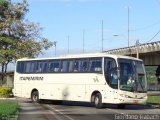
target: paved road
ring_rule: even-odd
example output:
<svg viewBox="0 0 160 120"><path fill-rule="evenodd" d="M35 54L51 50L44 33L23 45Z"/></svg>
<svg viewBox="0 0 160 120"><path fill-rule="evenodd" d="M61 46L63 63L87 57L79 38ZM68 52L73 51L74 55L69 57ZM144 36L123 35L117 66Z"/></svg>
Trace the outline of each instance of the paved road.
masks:
<svg viewBox="0 0 160 120"><path fill-rule="evenodd" d="M123 119L132 120L146 120L147 118L150 120L159 120L160 118L160 109L147 106L137 105L127 105L125 109L117 109L117 106L115 105L105 105L103 109L98 109L94 108L94 105L89 103L75 102L64 102L61 104L54 104L51 102L50 101L44 102L40 104L35 104L31 103L31 101L27 99L19 99L19 103L21 107L20 119L18 120L117 120L125 120Z"/></svg>

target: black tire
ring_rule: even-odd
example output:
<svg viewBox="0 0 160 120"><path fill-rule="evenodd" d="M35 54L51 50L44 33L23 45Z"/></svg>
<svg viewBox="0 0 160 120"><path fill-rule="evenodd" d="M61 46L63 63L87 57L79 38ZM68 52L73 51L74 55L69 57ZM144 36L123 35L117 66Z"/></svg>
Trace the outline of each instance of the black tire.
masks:
<svg viewBox="0 0 160 120"><path fill-rule="evenodd" d="M31 98L33 103L39 103L40 102L39 98L39 94L38 91L33 91L35 92L32 92Z"/></svg>
<svg viewBox="0 0 160 120"><path fill-rule="evenodd" d="M99 93L98 92L95 96L94 102L95 106L95 107L99 109L103 107L102 98L101 94Z"/></svg>
<svg viewBox="0 0 160 120"><path fill-rule="evenodd" d="M124 109L126 105L124 104L118 104L117 107L119 109Z"/></svg>

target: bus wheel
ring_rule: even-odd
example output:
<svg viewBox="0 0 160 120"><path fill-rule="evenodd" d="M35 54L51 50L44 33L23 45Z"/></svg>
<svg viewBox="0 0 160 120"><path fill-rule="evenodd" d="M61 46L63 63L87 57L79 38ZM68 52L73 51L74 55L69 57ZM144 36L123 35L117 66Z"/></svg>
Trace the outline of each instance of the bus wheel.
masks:
<svg viewBox="0 0 160 120"><path fill-rule="evenodd" d="M39 95L38 91L33 91L35 92L32 92L31 98L33 103L39 103L40 99L39 101Z"/></svg>
<svg viewBox="0 0 160 120"><path fill-rule="evenodd" d="M95 107L99 109L103 107L102 98L101 94L99 93L98 92L95 96L94 102L95 106Z"/></svg>

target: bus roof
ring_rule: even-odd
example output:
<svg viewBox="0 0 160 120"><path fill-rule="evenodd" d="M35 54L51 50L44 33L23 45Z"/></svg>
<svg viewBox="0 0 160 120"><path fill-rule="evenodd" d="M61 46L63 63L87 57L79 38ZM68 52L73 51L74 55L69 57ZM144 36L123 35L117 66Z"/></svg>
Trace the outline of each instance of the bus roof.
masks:
<svg viewBox="0 0 160 120"><path fill-rule="evenodd" d="M118 55L108 54L104 52L105 53L92 53L78 54L73 54L65 55L57 57L42 58L22 58L17 60L17 61L21 61L36 60L43 60L58 59L64 59L69 58L67 59L77 58L81 58L96 57L107 57L116 58L114 59L118 58L122 58L136 60L140 60L141 62L141 60L134 57L126 56Z"/></svg>

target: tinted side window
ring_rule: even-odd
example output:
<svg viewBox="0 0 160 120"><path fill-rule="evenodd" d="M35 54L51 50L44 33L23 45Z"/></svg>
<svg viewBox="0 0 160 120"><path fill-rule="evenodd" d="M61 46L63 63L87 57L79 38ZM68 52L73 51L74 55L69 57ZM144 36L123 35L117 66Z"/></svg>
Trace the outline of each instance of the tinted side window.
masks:
<svg viewBox="0 0 160 120"><path fill-rule="evenodd" d="M26 62L22 61L18 61L17 64L16 72L17 71L19 73L24 73L25 64L24 63Z"/></svg>
<svg viewBox="0 0 160 120"><path fill-rule="evenodd" d="M81 61L79 60L75 60L74 65L74 69L73 70L74 72L78 72L80 68Z"/></svg>
<svg viewBox="0 0 160 120"><path fill-rule="evenodd" d="M64 60L62 61L61 72L68 72L69 70L69 64L68 60Z"/></svg>
<svg viewBox="0 0 160 120"><path fill-rule="evenodd" d="M70 60L68 61L69 63L69 72L73 72L73 70L74 60Z"/></svg>
<svg viewBox="0 0 160 120"><path fill-rule="evenodd" d="M53 61L49 61L48 68L48 72L59 72L60 70L60 60L55 60Z"/></svg>
<svg viewBox="0 0 160 120"><path fill-rule="evenodd" d="M74 63L74 72L87 72L88 70L88 59L76 59Z"/></svg>
<svg viewBox="0 0 160 120"><path fill-rule="evenodd" d="M110 58L105 58L104 64L104 68L105 78L109 86L116 89L118 88L118 77L115 76L119 76L117 74L116 68L115 70L116 66L116 61L114 59Z"/></svg>
<svg viewBox="0 0 160 120"><path fill-rule="evenodd" d="M72 59L70 60L62 60L61 72L72 72L73 70L73 60Z"/></svg>
<svg viewBox="0 0 160 120"><path fill-rule="evenodd" d="M83 59L81 60L80 71L83 72L87 72L88 71L88 67L89 61L88 59Z"/></svg>
<svg viewBox="0 0 160 120"><path fill-rule="evenodd" d="M23 72L27 73L31 73L36 72L36 62L34 61L28 61L26 62L25 63L25 71Z"/></svg>
<svg viewBox="0 0 160 120"><path fill-rule="evenodd" d="M47 61L38 61L37 63L37 67L36 72L40 73L44 73L47 72Z"/></svg>
<svg viewBox="0 0 160 120"><path fill-rule="evenodd" d="M89 64L90 65L89 70L91 72L102 72L102 58L92 58L94 59L90 59Z"/></svg>
<svg viewBox="0 0 160 120"><path fill-rule="evenodd" d="M115 68L116 67L116 63L114 59L109 58L105 58L105 71L106 75L108 73L110 73L111 69Z"/></svg>

